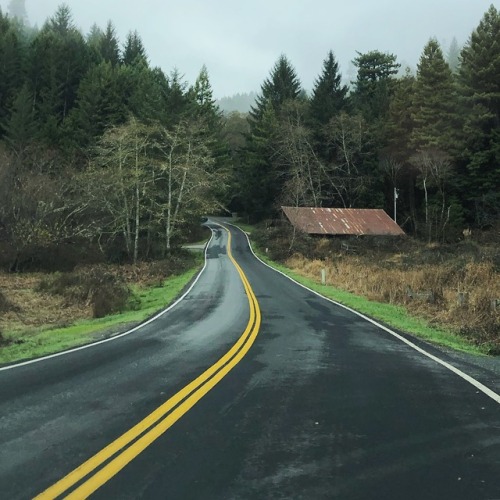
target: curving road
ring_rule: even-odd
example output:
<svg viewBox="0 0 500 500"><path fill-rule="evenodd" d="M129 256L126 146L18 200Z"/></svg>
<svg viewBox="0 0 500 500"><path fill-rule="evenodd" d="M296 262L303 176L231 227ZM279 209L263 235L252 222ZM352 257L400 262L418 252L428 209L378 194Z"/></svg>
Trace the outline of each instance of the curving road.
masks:
<svg viewBox="0 0 500 500"><path fill-rule="evenodd" d="M245 234L236 229L212 224L214 235L208 247L206 266L190 293L170 311L134 332L105 343L30 364L0 370L0 498L13 499L66 497L70 498L225 499L500 499L500 385L497 359L483 364L465 356L444 352L410 339L412 345L354 313L318 297L262 264L251 254ZM439 357L433 359L414 348Z"/></svg>

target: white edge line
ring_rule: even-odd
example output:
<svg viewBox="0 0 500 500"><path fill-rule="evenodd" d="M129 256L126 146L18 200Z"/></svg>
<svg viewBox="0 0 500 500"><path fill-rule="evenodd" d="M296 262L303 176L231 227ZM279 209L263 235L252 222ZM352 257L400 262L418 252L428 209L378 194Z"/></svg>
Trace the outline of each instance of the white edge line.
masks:
<svg viewBox="0 0 500 500"><path fill-rule="evenodd" d="M214 231L210 228L212 232L212 236L206 245L204 253L204 265L191 285L183 295L172 304L148 320L135 327L130 330L103 340L98 341L75 348L56 353L0 368L0 372L13 369L40 362L66 355L79 351L97 346L105 343L110 342L129 335L158 319L178 305L192 290L199 280L207 267L207 256L208 248L214 237Z"/></svg>
<svg viewBox="0 0 500 500"><path fill-rule="evenodd" d="M248 234L235 224L227 223L227 224L237 228L246 236L251 251L255 258L267 267L280 274L301 287L311 292L319 297L355 314L383 330L406 344L410 347L441 365L454 373L472 385L495 401L500 404L500 395L469 375L452 365L433 355L397 333L363 314L349 307L324 296L302 284L279 270L271 266L258 257L253 250Z"/></svg>

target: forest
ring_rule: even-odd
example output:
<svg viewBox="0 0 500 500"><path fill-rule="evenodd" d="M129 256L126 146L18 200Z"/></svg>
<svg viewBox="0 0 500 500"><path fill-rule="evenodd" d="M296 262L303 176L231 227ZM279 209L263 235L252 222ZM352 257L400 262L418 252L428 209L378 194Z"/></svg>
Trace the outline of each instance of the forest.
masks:
<svg viewBox="0 0 500 500"><path fill-rule="evenodd" d="M37 268L52 269L85 261L132 262L163 258L176 249L205 214L237 212L252 221L279 218L281 205L331 207L383 208L392 216L395 195L397 199L397 221L407 233L428 242L456 242L465 231L498 228L500 200L500 13L492 4L452 64L435 38L424 46L416 71L402 72L396 55L375 50L355 55L356 80L345 86L333 49L326 56L310 93L305 90L288 56L281 55L263 83L250 113L223 115L215 102L207 68L202 67L195 82L189 85L177 69L168 74L151 65L139 33L131 31L122 45L110 20L105 27L94 26L85 36L77 29L69 8L63 3L39 30L29 27L20 16L0 12L0 267L12 271Z"/></svg>

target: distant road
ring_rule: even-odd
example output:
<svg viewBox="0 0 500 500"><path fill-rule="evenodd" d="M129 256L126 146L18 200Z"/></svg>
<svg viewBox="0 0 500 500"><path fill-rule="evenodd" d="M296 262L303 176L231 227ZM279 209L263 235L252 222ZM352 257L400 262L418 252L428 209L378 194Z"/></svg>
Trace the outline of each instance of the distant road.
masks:
<svg viewBox="0 0 500 500"><path fill-rule="evenodd" d="M417 341L436 361L367 320L304 289L259 262L250 251L246 236L239 230L210 223L215 233L207 249L207 265L189 294L169 312L135 332L114 340L42 361L0 371L0 499L52 498L183 499L500 499L500 418L498 360L489 360L483 367L467 356L452 356Z"/></svg>

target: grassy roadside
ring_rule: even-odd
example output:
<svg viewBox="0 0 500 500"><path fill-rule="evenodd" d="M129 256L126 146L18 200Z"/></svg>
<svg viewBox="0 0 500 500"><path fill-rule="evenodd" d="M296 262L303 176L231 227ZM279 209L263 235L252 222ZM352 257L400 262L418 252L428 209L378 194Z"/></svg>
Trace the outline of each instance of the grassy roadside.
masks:
<svg viewBox="0 0 500 500"><path fill-rule="evenodd" d="M328 285L324 285L268 258L266 254L254 244L254 251L264 262L311 289L326 297L349 307L376 320L380 321L388 326L413 335L431 343L475 355L485 355L489 352L487 346L482 347L475 345L451 331L433 327L424 319L410 315L404 307L370 300L364 297ZM251 236L253 226L246 224L237 223L237 226Z"/></svg>
<svg viewBox="0 0 500 500"><path fill-rule="evenodd" d="M134 302L132 310L98 319L83 320L64 328L41 330L38 334L25 337L21 333L9 334L4 335L12 342L0 349L0 363L9 363L25 359L30 359L58 352L73 347L80 346L107 336L112 333L124 330L143 321L173 302L182 290L196 274L201 267L197 266L180 275L169 278L160 286L134 289Z"/></svg>

